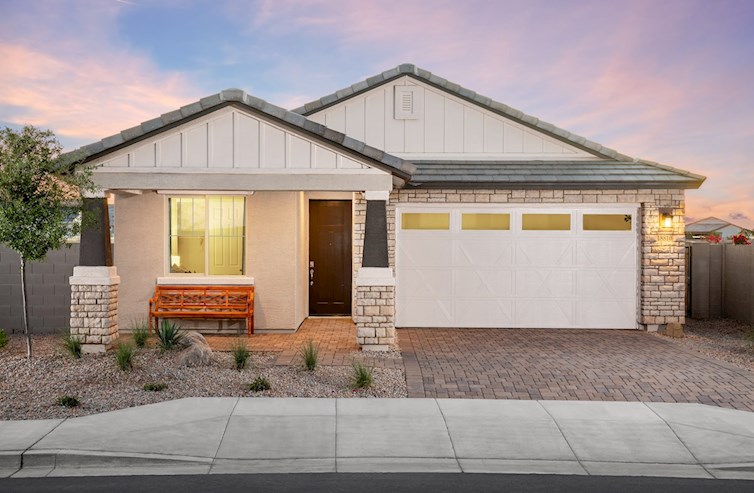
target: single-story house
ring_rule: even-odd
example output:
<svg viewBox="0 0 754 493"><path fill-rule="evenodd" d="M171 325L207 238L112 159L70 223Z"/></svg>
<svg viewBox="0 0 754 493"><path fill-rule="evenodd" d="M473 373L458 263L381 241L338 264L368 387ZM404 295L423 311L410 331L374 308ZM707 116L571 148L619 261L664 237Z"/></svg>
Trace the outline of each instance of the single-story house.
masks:
<svg viewBox="0 0 754 493"><path fill-rule="evenodd" d="M687 239L692 239L696 240L703 239L711 234L718 235L724 240L736 235L740 234L746 229L729 222L715 217L709 217L704 219L687 224L685 229Z"/></svg>
<svg viewBox="0 0 754 493"><path fill-rule="evenodd" d="M121 326L146 317L149 299L158 284L255 285L255 330L296 330L308 316L345 315L355 318L358 342L366 349L383 349L394 340L395 327L579 328L656 329L664 324L684 321L684 189L699 188L705 177L671 167L626 156L406 63L289 112L237 89L225 90L80 149L95 166L94 179L104 192L115 194L117 248L114 255L117 315ZM242 321L193 322L218 330L238 328Z"/></svg>

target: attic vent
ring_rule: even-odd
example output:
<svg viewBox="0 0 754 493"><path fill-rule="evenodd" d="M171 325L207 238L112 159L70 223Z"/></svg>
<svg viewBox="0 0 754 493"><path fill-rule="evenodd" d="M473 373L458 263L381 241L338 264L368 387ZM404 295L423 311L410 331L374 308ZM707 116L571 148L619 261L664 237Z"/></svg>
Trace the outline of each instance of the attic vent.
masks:
<svg viewBox="0 0 754 493"><path fill-rule="evenodd" d="M399 120L418 119L421 112L421 103L423 95L419 86L395 86L394 101L394 118Z"/></svg>

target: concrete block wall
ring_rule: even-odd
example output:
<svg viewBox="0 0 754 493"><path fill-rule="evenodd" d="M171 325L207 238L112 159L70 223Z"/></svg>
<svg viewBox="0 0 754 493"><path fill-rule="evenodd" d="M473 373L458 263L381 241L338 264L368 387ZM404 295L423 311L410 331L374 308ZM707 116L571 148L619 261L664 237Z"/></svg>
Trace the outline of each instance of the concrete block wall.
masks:
<svg viewBox="0 0 754 493"><path fill-rule="evenodd" d="M27 289L29 308L29 323L33 333L49 333L67 331L69 325L71 292L68 280L79 260L79 243L71 243L70 247L50 252L44 262L31 262L27 264ZM0 245L0 327L10 333L23 331L23 320L19 257L15 252Z"/></svg>
<svg viewBox="0 0 754 493"><path fill-rule="evenodd" d="M685 294L684 217L685 203L683 190L646 189L604 190L481 190L444 189L440 190L397 190L392 192L387 206L389 259L391 268L395 266L395 229L396 225L395 208L400 203L446 203L453 204L476 203L521 204L547 203L556 204L641 204L641 236L639 297L639 323L650 330L655 330L670 322L685 323ZM363 226L364 216L360 212L365 209L365 200L356 198L354 202L354 252L358 241L363 245ZM672 207L674 220L672 230L660 230L659 219L659 208ZM361 267L361 257L354 254L354 273ZM357 235L359 220L361 235Z"/></svg>

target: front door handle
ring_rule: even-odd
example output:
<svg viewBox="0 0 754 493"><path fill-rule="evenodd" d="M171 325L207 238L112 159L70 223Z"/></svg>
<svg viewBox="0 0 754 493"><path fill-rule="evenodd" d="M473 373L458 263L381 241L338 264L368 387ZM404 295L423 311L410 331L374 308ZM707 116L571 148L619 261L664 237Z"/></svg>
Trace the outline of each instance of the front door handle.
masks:
<svg viewBox="0 0 754 493"><path fill-rule="evenodd" d="M310 268L309 270L310 278L310 286L313 286L314 284L314 268Z"/></svg>

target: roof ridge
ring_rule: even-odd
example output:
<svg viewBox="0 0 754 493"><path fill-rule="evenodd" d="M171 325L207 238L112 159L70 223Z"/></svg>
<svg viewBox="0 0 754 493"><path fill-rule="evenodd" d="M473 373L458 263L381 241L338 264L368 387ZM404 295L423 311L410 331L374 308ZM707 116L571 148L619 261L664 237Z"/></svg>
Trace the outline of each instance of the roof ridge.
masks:
<svg viewBox="0 0 754 493"><path fill-rule="evenodd" d="M214 108L234 103L240 104L305 131L316 135L336 145L344 147L381 164L394 171L404 179L409 179L416 169L413 164L323 125L310 120L303 115L290 111L247 93L243 89L230 88L205 97L135 126L72 151L68 154L76 153L85 161L99 154L127 145L152 135L156 132L208 113Z"/></svg>

